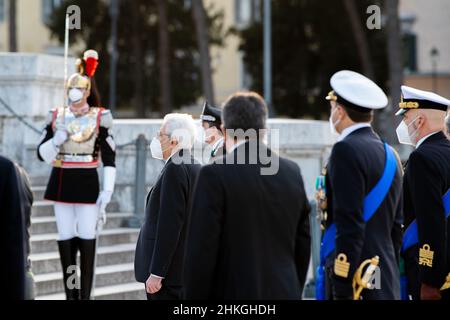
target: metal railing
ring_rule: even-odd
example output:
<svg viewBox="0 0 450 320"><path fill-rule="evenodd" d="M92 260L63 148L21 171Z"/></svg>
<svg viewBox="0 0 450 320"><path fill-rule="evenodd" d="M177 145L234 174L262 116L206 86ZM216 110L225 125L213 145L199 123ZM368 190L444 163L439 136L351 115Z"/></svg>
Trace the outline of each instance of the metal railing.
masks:
<svg viewBox="0 0 450 320"><path fill-rule="evenodd" d="M26 120L25 120L23 116L18 115L14 110L15 109L11 108L0 96L0 102L8 112L10 112L14 118L16 118L36 134L41 134L42 130L40 130L37 128L32 124Z"/></svg>
<svg viewBox="0 0 450 320"><path fill-rule="evenodd" d="M140 227L144 217L145 206L146 190L146 167L148 152L148 147L149 143L144 134L140 134L133 142L135 146L136 150L135 169L134 200L134 215L131 217L123 220L122 225L123 227L138 228Z"/></svg>
<svg viewBox="0 0 450 320"><path fill-rule="evenodd" d="M320 263L320 256L321 234L321 223L318 216L317 211L317 204L316 200L312 200L309 202L311 210L309 216L310 227L311 243L311 264L313 277L308 279L305 285L304 292L304 298L311 299L315 298L315 293L316 271Z"/></svg>

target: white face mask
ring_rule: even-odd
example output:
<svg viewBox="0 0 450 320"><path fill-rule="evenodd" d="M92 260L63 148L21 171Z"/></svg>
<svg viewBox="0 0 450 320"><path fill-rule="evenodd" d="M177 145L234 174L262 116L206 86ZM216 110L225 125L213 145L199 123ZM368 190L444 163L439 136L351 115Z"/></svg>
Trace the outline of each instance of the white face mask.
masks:
<svg viewBox="0 0 450 320"><path fill-rule="evenodd" d="M80 102L83 97L83 93L80 89L76 88L73 88L69 90L69 98L71 102L72 103L76 103Z"/></svg>
<svg viewBox="0 0 450 320"><path fill-rule="evenodd" d="M419 118L417 117L408 125L403 121L402 120L396 130L398 141L402 144L415 146L416 144L415 140L418 129L415 129L411 135L409 132L409 126L410 126Z"/></svg>
<svg viewBox="0 0 450 320"><path fill-rule="evenodd" d="M333 136L337 136L341 135L337 132L336 127L340 122L341 120L339 119L335 122L333 122L333 118L332 120L333 115L336 110L335 108L331 113L330 116L329 120L330 130Z"/></svg>
<svg viewBox="0 0 450 320"><path fill-rule="evenodd" d="M159 141L156 137L152 139L150 146L151 153L153 158L160 160L163 160L163 152L160 141Z"/></svg>

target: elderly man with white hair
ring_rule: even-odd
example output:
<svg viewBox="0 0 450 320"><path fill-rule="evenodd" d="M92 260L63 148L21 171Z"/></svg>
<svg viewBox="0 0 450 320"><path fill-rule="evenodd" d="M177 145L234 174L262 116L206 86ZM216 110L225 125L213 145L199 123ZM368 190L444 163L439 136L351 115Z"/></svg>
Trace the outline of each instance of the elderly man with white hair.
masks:
<svg viewBox="0 0 450 320"><path fill-rule="evenodd" d="M450 300L450 225L449 221L450 213L450 142L444 134L445 129L444 120L450 105L450 100L431 92L421 90L406 86L401 87L403 99L399 105L400 109L396 114L404 117L397 129L399 143L412 145L416 148L410 155L405 171L403 186L404 206L404 224L406 228L403 236L402 255L404 262L405 275L403 279L405 300L410 296L415 300Z"/></svg>
<svg viewBox="0 0 450 320"><path fill-rule="evenodd" d="M188 219L190 201L196 177L200 169L200 165L196 162L191 154L191 149L193 145L196 133L195 123L191 116L186 114L169 114L164 117L163 123L157 135L152 141L150 146L153 157L166 162L155 184L147 196L145 214L145 220L141 229L137 244L135 260L135 276L137 281L145 283L148 300L176 300L181 298L183 283L183 260L185 249L186 227Z"/></svg>

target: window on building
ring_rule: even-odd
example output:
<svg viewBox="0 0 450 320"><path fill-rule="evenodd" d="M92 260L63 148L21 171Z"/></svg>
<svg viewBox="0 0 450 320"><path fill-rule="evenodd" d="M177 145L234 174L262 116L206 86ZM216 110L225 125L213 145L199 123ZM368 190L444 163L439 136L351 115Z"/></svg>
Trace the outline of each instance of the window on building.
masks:
<svg viewBox="0 0 450 320"><path fill-rule="evenodd" d="M5 0L0 0L0 22L3 22L4 21L5 13Z"/></svg>
<svg viewBox="0 0 450 320"><path fill-rule="evenodd" d="M245 26L253 22L261 20L261 0L235 0L235 14L236 24L241 26Z"/></svg>
<svg viewBox="0 0 450 320"><path fill-rule="evenodd" d="M245 90L250 90L252 86L252 78L245 65L242 52L240 52L239 55L239 77L240 81L239 86L240 84L240 89Z"/></svg>
<svg viewBox="0 0 450 320"><path fill-rule="evenodd" d="M51 15L55 9L59 7L61 4L63 0L42 0L42 18L43 22L47 24L49 22Z"/></svg>
<svg viewBox="0 0 450 320"><path fill-rule="evenodd" d="M404 72L417 72L417 37L414 31L414 25L416 20L416 16L411 14L405 14L400 16L401 35L402 43L402 49L404 65Z"/></svg>
<svg viewBox="0 0 450 320"><path fill-rule="evenodd" d="M411 33L406 33L408 34L403 34L402 38L403 44L403 51L404 70L407 72L416 72L417 70L417 38L415 34Z"/></svg>

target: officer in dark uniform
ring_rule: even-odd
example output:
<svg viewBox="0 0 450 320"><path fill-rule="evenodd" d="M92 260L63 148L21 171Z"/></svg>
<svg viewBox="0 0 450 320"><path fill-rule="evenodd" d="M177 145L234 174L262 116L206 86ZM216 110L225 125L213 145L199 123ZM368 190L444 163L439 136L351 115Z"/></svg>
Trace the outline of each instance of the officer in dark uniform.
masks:
<svg viewBox="0 0 450 320"><path fill-rule="evenodd" d="M333 90L327 96L331 106L330 126L338 141L333 147L327 167L320 180L324 183L319 189L322 193L319 203L323 213L322 217L325 229L321 247L321 264L319 268L316 287L318 299L395 299L400 299L400 290L398 264L401 241L401 165L391 147L384 143L371 127L370 123L373 117L373 110L384 108L388 102L386 95L374 82L360 74L350 71L341 71L332 76L330 83Z"/></svg>
<svg viewBox="0 0 450 320"><path fill-rule="evenodd" d="M209 162L212 162L217 159L224 155L224 138L221 129L222 120L221 119L221 109L212 106L206 101L205 101L202 113L200 117L205 134L205 143L209 145L211 149L210 154L210 158Z"/></svg>
<svg viewBox="0 0 450 320"><path fill-rule="evenodd" d="M450 272L450 225L448 217L450 213L450 143L444 134L445 128L444 121L450 101L436 94L408 87L402 86L403 99L399 105L401 109L396 113L403 116L403 120L397 129L397 135L400 143L412 145L417 149L411 153L406 167L404 181L404 195L405 231L402 249L402 254L405 264L408 294L414 299L431 299L450 298L450 281L448 277Z"/></svg>

